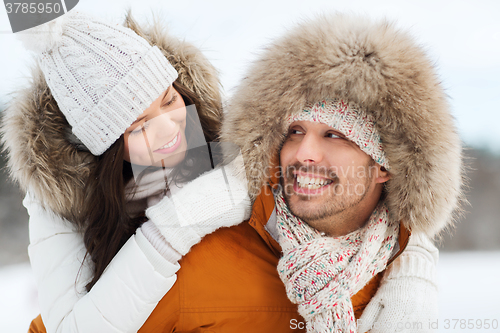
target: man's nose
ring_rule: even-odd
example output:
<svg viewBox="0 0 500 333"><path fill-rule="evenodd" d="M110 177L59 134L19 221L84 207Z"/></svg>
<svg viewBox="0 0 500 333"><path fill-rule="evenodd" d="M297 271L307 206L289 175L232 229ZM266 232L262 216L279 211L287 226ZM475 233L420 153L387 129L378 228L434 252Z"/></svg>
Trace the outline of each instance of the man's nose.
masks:
<svg viewBox="0 0 500 333"><path fill-rule="evenodd" d="M311 164L319 163L322 161L324 154L323 149L321 145L321 138L314 134L309 132L304 135L304 137L300 143L296 156L297 160L302 163L307 163Z"/></svg>

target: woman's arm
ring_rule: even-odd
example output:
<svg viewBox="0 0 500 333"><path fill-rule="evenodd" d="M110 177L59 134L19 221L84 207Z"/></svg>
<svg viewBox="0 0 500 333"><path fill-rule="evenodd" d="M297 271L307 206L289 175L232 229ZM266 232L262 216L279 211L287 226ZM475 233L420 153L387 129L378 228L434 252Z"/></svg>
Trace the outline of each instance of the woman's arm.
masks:
<svg viewBox="0 0 500 333"><path fill-rule="evenodd" d="M407 247L392 264L388 266L377 292L365 309L358 323L359 332L381 333L398 332L403 327L413 327L407 332L431 332L430 323L438 319L438 298L436 268L438 261L439 251L428 237L423 234L412 233Z"/></svg>
<svg viewBox="0 0 500 333"><path fill-rule="evenodd" d="M175 273L180 268L176 261L205 235L219 228L238 224L249 218L251 207L245 179L236 177L234 167L223 167L206 173L186 185L171 199L166 197L159 203L148 209L151 220L143 224L115 256L91 291L87 293L84 288L92 276L91 261L87 259L82 267L86 251L82 236L71 223L42 208L38 202L27 195L23 203L30 213L30 239L29 254L39 291L39 299L42 318L49 332L136 332L147 319L157 304L175 282Z"/></svg>
<svg viewBox="0 0 500 333"><path fill-rule="evenodd" d="M91 260L84 260L86 251L81 234L76 231L72 224L49 211L44 210L38 202L27 195L23 202L30 216L30 244L28 250L33 271L38 287L41 315L48 332L62 332L66 333L77 332L137 332L147 319L159 301L168 291L174 283L179 265L167 261L144 236L140 228L126 243L111 262L104 273L88 294L85 287L92 275Z"/></svg>

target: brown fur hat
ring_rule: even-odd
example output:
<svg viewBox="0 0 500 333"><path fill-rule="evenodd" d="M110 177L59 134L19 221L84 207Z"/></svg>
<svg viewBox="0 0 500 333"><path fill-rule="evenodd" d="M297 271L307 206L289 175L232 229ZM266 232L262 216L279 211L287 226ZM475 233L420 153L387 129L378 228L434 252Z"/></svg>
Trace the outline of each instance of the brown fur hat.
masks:
<svg viewBox="0 0 500 333"><path fill-rule="evenodd" d="M4 113L1 130L3 149L8 152L8 165L12 178L17 181L24 191L30 191L45 207L70 220L77 216L83 197L83 189L85 182L95 180L87 180L88 176L96 165L97 158L73 141L75 137L71 135L71 129L64 116L59 109L46 83L42 71L36 65L32 71L32 78L28 87L16 93ZM188 43L179 40L169 35L161 24L156 21L150 26L144 29L139 26L128 12L124 25L146 39L153 45L157 45L178 73L178 81L196 94L198 98L195 102L198 112L219 123L221 116L221 106L220 85L216 71L198 49Z"/></svg>
<svg viewBox="0 0 500 333"><path fill-rule="evenodd" d="M285 137L285 120L290 114L300 111L307 102L314 102L327 98L341 98L355 103L374 117L391 169L391 178L387 184L387 202L393 218L400 220L411 230L425 232L432 237L452 222L452 213L456 208L461 195L462 171L461 143L449 107L448 101L431 62L424 52L407 33L398 30L391 24L384 21L374 22L364 17L337 14L329 16L323 16L299 25L270 45L253 65L231 100L222 129L222 140L238 144L242 149L250 191L254 198L270 175L263 171L275 161Z"/></svg>

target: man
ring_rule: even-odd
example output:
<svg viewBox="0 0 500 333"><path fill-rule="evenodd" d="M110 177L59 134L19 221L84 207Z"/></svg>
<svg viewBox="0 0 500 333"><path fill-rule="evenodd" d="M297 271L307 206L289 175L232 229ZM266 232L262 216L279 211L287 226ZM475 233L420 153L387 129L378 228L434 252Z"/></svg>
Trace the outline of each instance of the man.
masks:
<svg viewBox="0 0 500 333"><path fill-rule="evenodd" d="M411 331L429 331L437 311L437 303L434 266L437 261L437 251L427 237L433 237L450 224L461 192L461 144L443 91L430 61L409 36L385 22L374 23L364 18L336 15L317 18L298 26L272 45L254 65L233 98L223 126L223 139L237 143L242 149L251 191L255 197L254 212L264 207L265 217L259 220L280 244L283 252L278 269L290 300L297 305L311 332L356 331L356 318L359 331L386 332L404 329ZM410 230L412 234L410 244L403 253Z"/></svg>

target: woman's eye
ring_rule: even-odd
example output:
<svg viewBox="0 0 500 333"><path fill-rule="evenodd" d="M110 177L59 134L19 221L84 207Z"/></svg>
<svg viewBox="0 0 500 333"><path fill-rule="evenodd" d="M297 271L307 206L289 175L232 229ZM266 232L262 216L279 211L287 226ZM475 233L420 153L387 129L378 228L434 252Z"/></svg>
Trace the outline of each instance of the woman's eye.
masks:
<svg viewBox="0 0 500 333"><path fill-rule="evenodd" d="M339 136L334 133L328 133L327 132L326 137L331 138L340 138L340 136Z"/></svg>
<svg viewBox="0 0 500 333"><path fill-rule="evenodd" d="M149 121L147 122L143 125L139 126L134 130L129 133L132 135L136 135L141 133L146 130L149 125Z"/></svg>
<svg viewBox="0 0 500 333"><path fill-rule="evenodd" d="M176 93L173 93L172 98L167 102L165 103L160 107L164 108L169 106L173 104L177 100L178 96Z"/></svg>
<svg viewBox="0 0 500 333"><path fill-rule="evenodd" d="M130 132L130 134L135 135L136 135L142 132L143 128L144 127L140 126L138 127L134 130Z"/></svg>

